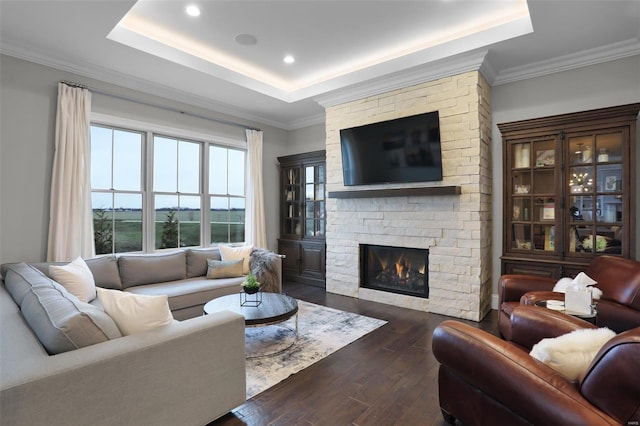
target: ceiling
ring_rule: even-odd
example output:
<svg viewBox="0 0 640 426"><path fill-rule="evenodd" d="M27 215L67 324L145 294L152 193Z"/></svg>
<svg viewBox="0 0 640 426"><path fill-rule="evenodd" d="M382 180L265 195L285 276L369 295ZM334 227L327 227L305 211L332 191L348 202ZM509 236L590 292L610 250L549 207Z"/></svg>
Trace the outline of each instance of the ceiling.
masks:
<svg viewBox="0 0 640 426"><path fill-rule="evenodd" d="M0 0L0 46L2 53L118 85L285 129L293 129L324 121L323 104L355 92L361 95L404 81L410 81L452 71L473 64L495 85L614 59L640 54L640 0L593 0L514 0L334 1L324 0L276 1L156 0L14 1ZM198 5L201 15L196 17L185 14L186 5ZM285 54L296 57L290 65L283 61Z"/></svg>

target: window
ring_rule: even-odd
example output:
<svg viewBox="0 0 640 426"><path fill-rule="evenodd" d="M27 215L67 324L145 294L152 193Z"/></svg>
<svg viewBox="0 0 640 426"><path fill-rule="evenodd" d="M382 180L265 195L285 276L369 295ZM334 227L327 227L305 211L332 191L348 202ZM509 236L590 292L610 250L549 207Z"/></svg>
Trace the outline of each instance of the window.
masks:
<svg viewBox="0 0 640 426"><path fill-rule="evenodd" d="M94 220L94 237L96 254L135 251L141 251L143 247L143 223L142 158L144 137L143 133L99 126L91 126L91 171L92 205Z"/></svg>
<svg viewBox="0 0 640 426"><path fill-rule="evenodd" d="M245 219L245 198L244 194L245 182L245 152L214 146L209 147L209 185L210 207L210 234L211 242L240 242L244 241Z"/></svg>
<svg viewBox="0 0 640 426"><path fill-rule="evenodd" d="M155 236L155 248L159 249L189 246L199 246L201 233L201 211L202 197L200 180L201 147L199 143L158 136L154 136L154 145L153 156L154 160L153 177L155 216L154 222Z"/></svg>
<svg viewBox="0 0 640 426"><path fill-rule="evenodd" d="M139 129L126 129L104 124L92 124L91 129L91 170L92 204L94 220L94 237L97 254L152 250L238 242L244 241L245 221L245 150L238 146L244 143L231 140L233 146L224 146L218 141L201 141L194 138L168 136L179 131L161 132Z"/></svg>

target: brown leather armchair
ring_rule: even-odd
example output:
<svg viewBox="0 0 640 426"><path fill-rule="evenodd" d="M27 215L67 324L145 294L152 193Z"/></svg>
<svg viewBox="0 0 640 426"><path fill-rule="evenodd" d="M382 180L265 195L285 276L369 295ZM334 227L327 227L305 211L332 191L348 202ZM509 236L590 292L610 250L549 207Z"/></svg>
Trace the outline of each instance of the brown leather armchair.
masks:
<svg viewBox="0 0 640 426"><path fill-rule="evenodd" d="M601 255L593 259L585 272L590 277L597 281L596 287L602 290L603 294L598 303L597 325L619 332L640 326L640 262L611 255ZM547 299L564 300L564 293L551 292L558 279L539 276L519 275L502 275L498 283L499 299L499 305L498 328L503 337L507 340L511 338L511 328L510 316L516 306L523 304L533 304L536 300Z"/></svg>
<svg viewBox="0 0 640 426"><path fill-rule="evenodd" d="M440 363L439 376L439 393L440 405L445 421L453 425L456 419L466 425L528 424L545 425L604 425L637 424L640 420L640 327L619 334L604 345L578 383L574 383L546 365L529 356L530 345L542 337L555 337L575 329L595 327L582 320L541 308L524 306L514 309L513 341L509 342L464 323L451 320L441 323L434 332L432 344L433 353Z"/></svg>

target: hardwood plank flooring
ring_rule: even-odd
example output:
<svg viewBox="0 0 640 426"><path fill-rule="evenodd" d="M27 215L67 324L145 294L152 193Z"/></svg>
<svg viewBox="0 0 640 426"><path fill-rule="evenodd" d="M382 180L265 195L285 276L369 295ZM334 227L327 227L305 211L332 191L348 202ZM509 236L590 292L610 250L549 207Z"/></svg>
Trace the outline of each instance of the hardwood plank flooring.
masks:
<svg viewBox="0 0 640 426"><path fill-rule="evenodd" d="M431 352L431 337L436 325L451 317L411 310L328 293L320 288L293 283L284 283L284 292L294 298L350 312L386 320L387 324L256 396L225 416L213 422L208 426L269 425L346 425L369 426L400 425L425 425L442 426L446 425L440 414L437 385L438 363ZM463 321L497 335L497 313L493 311L481 322Z"/></svg>

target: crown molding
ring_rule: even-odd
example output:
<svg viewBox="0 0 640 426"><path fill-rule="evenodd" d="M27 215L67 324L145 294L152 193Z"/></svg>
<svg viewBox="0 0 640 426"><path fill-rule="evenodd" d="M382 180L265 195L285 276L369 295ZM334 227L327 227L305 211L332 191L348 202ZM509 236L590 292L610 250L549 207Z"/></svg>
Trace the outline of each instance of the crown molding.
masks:
<svg viewBox="0 0 640 426"><path fill-rule="evenodd" d="M488 50L482 50L449 57L401 71L341 90L314 97L313 99L325 108L391 91L466 72L479 70L487 55Z"/></svg>
<svg viewBox="0 0 640 426"><path fill-rule="evenodd" d="M475 70L479 70L491 86L495 86L542 76L632 56L640 55L640 37L631 39L551 59L498 71L494 68L488 59L487 50L482 50L442 59L378 78L340 90L317 96L312 99L325 108L331 106L453 75ZM210 99L146 80L85 63L73 63L27 47L4 38L0 44L0 53L56 69L151 95L205 109L210 111L285 130L292 130L323 123L325 119L324 113L286 122L267 119Z"/></svg>
<svg viewBox="0 0 640 426"><path fill-rule="evenodd" d="M487 56L480 66L479 70L481 74L482 74L489 85L492 86L494 82L497 75L497 72L495 68L492 64L490 60L490 55Z"/></svg>
<svg viewBox="0 0 640 426"><path fill-rule="evenodd" d="M326 119L326 113L322 113L305 117L301 119L290 122L288 126L285 130L295 130L314 125L320 124L324 124Z"/></svg>
<svg viewBox="0 0 640 426"><path fill-rule="evenodd" d="M290 130L290 123L281 122L250 114L245 111L212 100L207 98L176 89L172 87L152 82L123 73L106 69L86 63L80 63L53 57L49 55L4 39L0 45L0 53L20 59L35 63L62 71L97 80L101 82L112 84L146 94L202 108L218 113L286 130Z"/></svg>
<svg viewBox="0 0 640 426"><path fill-rule="evenodd" d="M500 85L542 76L587 66L615 60L640 54L640 38L635 38L567 55L507 69L500 71L496 76L492 85Z"/></svg>

